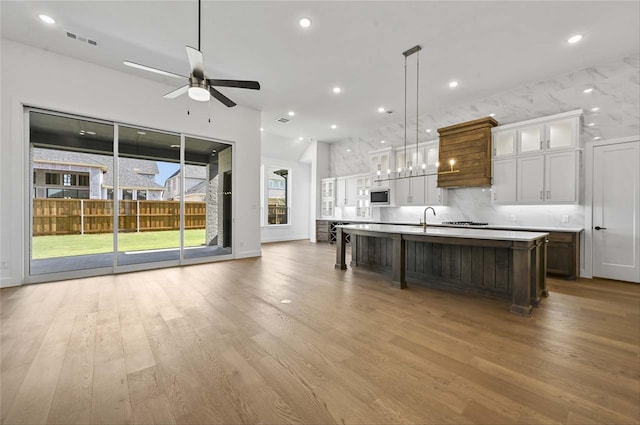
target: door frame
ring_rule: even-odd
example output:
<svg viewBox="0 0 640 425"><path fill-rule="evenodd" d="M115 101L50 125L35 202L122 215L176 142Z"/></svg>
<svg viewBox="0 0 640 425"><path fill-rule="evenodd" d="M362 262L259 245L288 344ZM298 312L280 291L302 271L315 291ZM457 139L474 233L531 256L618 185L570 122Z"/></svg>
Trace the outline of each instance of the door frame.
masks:
<svg viewBox="0 0 640 425"><path fill-rule="evenodd" d="M640 135L626 137L594 141L595 140L585 142L585 217L583 244L582 248L584 263L581 264L580 277L593 278L593 183L595 152L596 147L636 142L640 141Z"/></svg>

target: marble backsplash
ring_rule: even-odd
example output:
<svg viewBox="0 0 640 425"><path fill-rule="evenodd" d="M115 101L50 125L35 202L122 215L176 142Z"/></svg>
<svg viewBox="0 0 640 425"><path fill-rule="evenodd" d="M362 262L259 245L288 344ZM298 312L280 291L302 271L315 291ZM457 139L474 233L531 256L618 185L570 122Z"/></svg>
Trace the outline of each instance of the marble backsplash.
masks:
<svg viewBox="0 0 640 425"><path fill-rule="evenodd" d="M580 205L492 205L490 189L472 188L448 189L448 206L438 206L434 207L436 214L435 218L429 211L427 215L427 223L439 223L445 221L467 221L486 222L493 225L511 225L539 227L584 227L584 206ZM381 221L396 222L418 222L423 216L424 207L389 207L385 208L375 208L372 215Z"/></svg>
<svg viewBox="0 0 640 425"><path fill-rule="evenodd" d="M581 133L583 142L599 137L605 139L636 135L640 133L640 57L635 55L577 71L547 80L535 82L466 104L431 112L421 115L418 124L422 141L437 138L437 128L487 116L492 113L502 125L579 109L584 109ZM330 144L330 176L345 176L369 171L368 157L370 151L389 146L401 146L403 142L404 126L398 123L358 136L352 137ZM407 123L408 133L415 135L416 119ZM593 92L585 95L584 88L594 88ZM431 133L426 133L426 129L431 129ZM414 137L410 143L416 143Z"/></svg>

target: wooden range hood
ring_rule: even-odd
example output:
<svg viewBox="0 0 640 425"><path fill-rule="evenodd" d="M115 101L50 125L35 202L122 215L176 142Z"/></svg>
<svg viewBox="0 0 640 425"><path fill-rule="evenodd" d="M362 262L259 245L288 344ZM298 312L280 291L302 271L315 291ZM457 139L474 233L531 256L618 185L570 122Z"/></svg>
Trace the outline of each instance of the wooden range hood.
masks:
<svg viewBox="0 0 640 425"><path fill-rule="evenodd" d="M438 129L439 137L439 157L440 165L438 175L438 187L446 188L463 187L486 187L492 184L491 162L492 156L492 134L491 129L499 124L493 117L487 117ZM453 172L451 171L450 160L454 159Z"/></svg>

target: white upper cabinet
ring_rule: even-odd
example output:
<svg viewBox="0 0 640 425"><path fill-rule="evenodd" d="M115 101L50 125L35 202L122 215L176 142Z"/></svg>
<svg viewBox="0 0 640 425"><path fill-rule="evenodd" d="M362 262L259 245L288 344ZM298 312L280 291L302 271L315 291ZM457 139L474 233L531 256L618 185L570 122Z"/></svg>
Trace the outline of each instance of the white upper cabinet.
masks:
<svg viewBox="0 0 640 425"><path fill-rule="evenodd" d="M422 206L426 204L425 188L426 180L426 176L425 176L408 179L411 183L411 205L416 206Z"/></svg>
<svg viewBox="0 0 640 425"><path fill-rule="evenodd" d="M493 185L492 202L499 204L535 204L574 203L578 202L579 185L578 166L580 141L579 134L581 110L578 110L508 125L495 127L492 131L493 157Z"/></svg>
<svg viewBox="0 0 640 425"><path fill-rule="evenodd" d="M437 175L435 174L425 176L426 181L425 182L426 187L425 190L425 206L446 205L446 199L447 189L438 188L437 183Z"/></svg>
<svg viewBox="0 0 640 425"><path fill-rule="evenodd" d="M395 162L394 161L393 151L391 147L369 153L370 165L370 172L372 179L370 187L389 187L389 181L375 181L377 180L386 179L389 174L394 171Z"/></svg>
<svg viewBox="0 0 640 425"><path fill-rule="evenodd" d="M408 206L412 204L411 194L411 190L410 179L399 179L393 181L393 186L395 205L398 206Z"/></svg>
<svg viewBox="0 0 640 425"><path fill-rule="evenodd" d="M346 178L337 178L336 181L336 202L335 202L337 207L341 207L345 206L347 201L346 186Z"/></svg>
<svg viewBox="0 0 640 425"><path fill-rule="evenodd" d="M326 178L321 180L321 218L330 218L334 216L335 198L335 190L336 178Z"/></svg>
<svg viewBox="0 0 640 425"><path fill-rule="evenodd" d="M538 155L534 156L528 156L517 158L517 201L521 203L542 203L544 200L544 155Z"/></svg>
<svg viewBox="0 0 640 425"><path fill-rule="evenodd" d="M493 156L496 158L512 156L516 154L516 146L517 132L514 130L509 130L507 131L493 131L492 139L493 147ZM499 127L495 127L493 130L499 129Z"/></svg>
<svg viewBox="0 0 640 425"><path fill-rule="evenodd" d="M578 166L578 151L565 151L545 155L545 201L548 203L572 203L577 201L577 186L575 182Z"/></svg>
<svg viewBox="0 0 640 425"><path fill-rule="evenodd" d="M492 199L494 203L501 204L512 204L516 202L516 161L515 157L510 159L496 160L493 163L493 176L494 182L492 190Z"/></svg>
<svg viewBox="0 0 640 425"><path fill-rule="evenodd" d="M537 126L528 127L518 130L519 153L526 153L539 152L544 149L544 126L536 125Z"/></svg>
<svg viewBox="0 0 640 425"><path fill-rule="evenodd" d="M546 149L549 150L573 148L577 146L577 128L578 120L572 118L549 123L547 126L547 142Z"/></svg>

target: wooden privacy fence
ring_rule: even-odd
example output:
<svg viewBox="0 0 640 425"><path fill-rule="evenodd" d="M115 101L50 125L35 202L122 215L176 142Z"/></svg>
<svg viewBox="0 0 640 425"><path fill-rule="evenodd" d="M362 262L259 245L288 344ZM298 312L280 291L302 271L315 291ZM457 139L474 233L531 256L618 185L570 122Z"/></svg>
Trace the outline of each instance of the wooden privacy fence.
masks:
<svg viewBox="0 0 640 425"><path fill-rule="evenodd" d="M279 205L269 204L268 207L268 224L288 224L288 207Z"/></svg>
<svg viewBox="0 0 640 425"><path fill-rule="evenodd" d="M33 236L97 233L113 233L113 200L62 199L41 198L34 198L33 203ZM135 232L169 230L180 230L180 201L172 201L120 200L119 204L119 232ZM185 229L202 229L206 227L206 202L185 202Z"/></svg>

